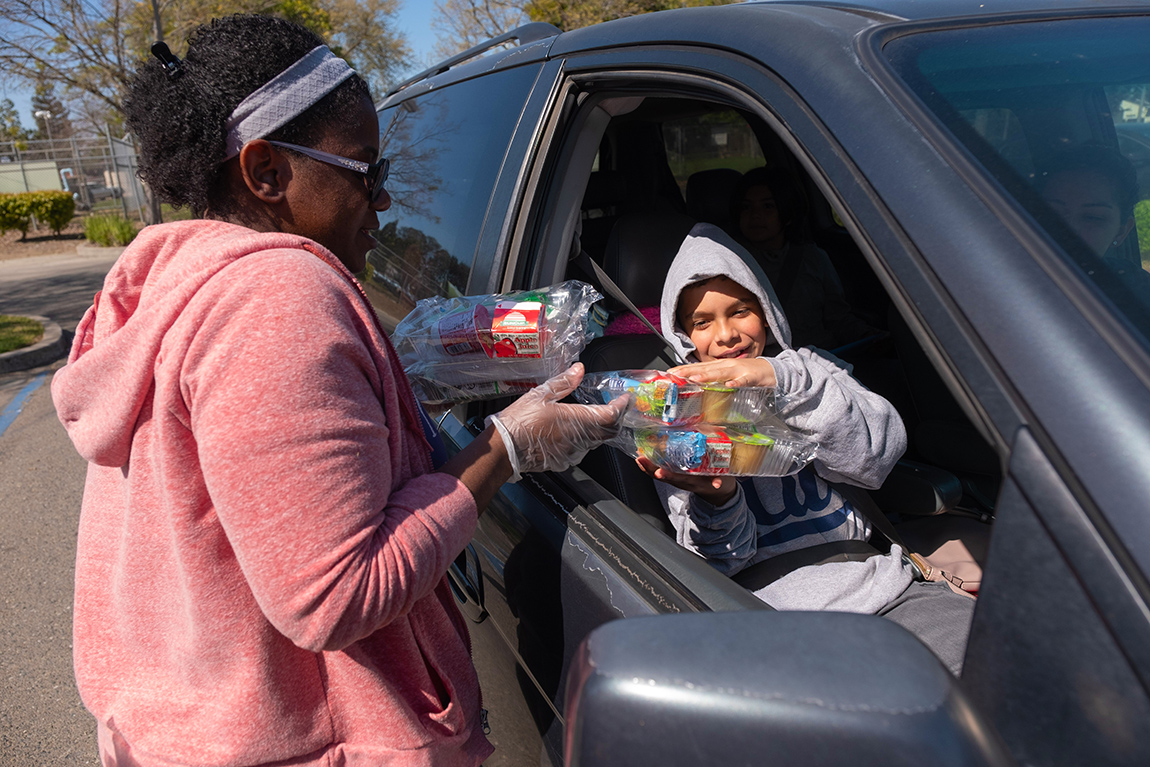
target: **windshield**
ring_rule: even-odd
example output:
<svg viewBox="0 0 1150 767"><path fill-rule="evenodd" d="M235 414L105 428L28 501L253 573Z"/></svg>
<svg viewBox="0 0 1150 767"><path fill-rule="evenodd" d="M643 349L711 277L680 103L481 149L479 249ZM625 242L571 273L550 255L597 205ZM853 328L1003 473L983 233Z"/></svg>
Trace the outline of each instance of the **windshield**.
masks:
<svg viewBox="0 0 1150 767"><path fill-rule="evenodd" d="M884 54L914 92L1058 244L1063 255L1126 318L1145 346L1150 346L1150 152L1150 19L1143 17L1022 23L931 32L896 39L884 46Z"/></svg>

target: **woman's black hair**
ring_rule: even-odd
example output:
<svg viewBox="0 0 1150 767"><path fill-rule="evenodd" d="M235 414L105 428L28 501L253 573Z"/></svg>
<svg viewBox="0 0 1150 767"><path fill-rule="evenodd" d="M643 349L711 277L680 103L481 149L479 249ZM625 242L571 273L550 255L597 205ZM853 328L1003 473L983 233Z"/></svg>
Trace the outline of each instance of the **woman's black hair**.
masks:
<svg viewBox="0 0 1150 767"><path fill-rule="evenodd" d="M802 239L805 231L806 207L806 200L794 175L787 168L763 166L749 170L744 174L736 185L732 196L731 222L738 236L743 201L747 193L752 187L765 186L769 188L774 199L787 241Z"/></svg>
<svg viewBox="0 0 1150 767"><path fill-rule="evenodd" d="M139 146L139 175L163 201L178 207L186 206L199 216L209 209L226 214L234 208L223 184L222 164L225 157L225 122L240 102L324 41L311 30L281 19L256 15L236 15L213 20L190 33L187 57L179 64L180 76L170 77L164 63L153 57L142 63L130 85L125 104L126 121ZM370 94L365 80L354 74L299 116L265 138L307 146L315 143L331 125L338 125L356 111Z"/></svg>
<svg viewBox="0 0 1150 767"><path fill-rule="evenodd" d="M1124 220L1133 216L1133 208L1140 198L1136 170L1131 162L1116 149L1099 144L1087 143L1058 151L1050 157L1039 179L1039 190L1044 189L1051 176L1061 173L1086 171L1096 173L1107 179L1112 185L1117 206Z"/></svg>

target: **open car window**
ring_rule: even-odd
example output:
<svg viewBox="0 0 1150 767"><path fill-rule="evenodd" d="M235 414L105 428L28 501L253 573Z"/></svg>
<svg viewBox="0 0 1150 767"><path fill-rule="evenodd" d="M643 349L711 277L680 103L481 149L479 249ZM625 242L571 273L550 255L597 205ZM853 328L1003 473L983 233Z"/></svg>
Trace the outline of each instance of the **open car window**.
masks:
<svg viewBox="0 0 1150 767"><path fill-rule="evenodd" d="M884 54L911 89L1057 244L1067 262L1074 264L1083 280L1100 291L1146 349L1150 349L1150 167L1150 62L1145 47L1150 21L1143 17L1026 23L935 31L896 38L884 47Z"/></svg>

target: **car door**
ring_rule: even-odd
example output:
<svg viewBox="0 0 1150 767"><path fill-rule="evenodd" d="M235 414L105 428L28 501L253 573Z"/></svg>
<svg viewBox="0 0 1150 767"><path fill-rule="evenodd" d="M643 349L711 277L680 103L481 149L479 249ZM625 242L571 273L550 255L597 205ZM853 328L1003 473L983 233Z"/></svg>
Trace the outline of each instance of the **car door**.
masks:
<svg viewBox="0 0 1150 767"><path fill-rule="evenodd" d="M879 77L911 93L899 98L902 109L974 189L987 216L982 238L967 238L963 255L935 239L929 259L978 337L1023 420L1012 434L1007 477L999 501L997 528L969 649L964 683L1021 762L1037 764L1136 764L1150 759L1145 743L1150 726L1150 671L1146 573L1150 560L1145 509L1150 473L1150 321L1150 288L1135 236L1147 234L1142 223L1123 239L1121 227L1096 250L1066 212L1062 191L1046 196L1055 176L1074 166L1074 184L1082 191L1122 166L1123 146L1114 131L1124 119L1122 100L1150 77L1140 41L1150 20L1140 11L1103 18L1057 18L983 28L963 23L897 26L867 40L863 48ZM990 133L980 119L994 113L1011 115L1011 129ZM1052 81L1038 73L1073 49L1073 61ZM1132 180L1138 171L1128 156L1125 166ZM946 66L937 57L958 53Z"/></svg>
<svg viewBox="0 0 1150 767"><path fill-rule="evenodd" d="M695 46L632 47L579 55L565 66L576 91L616 88L619 93L665 93L735 103L768 123L834 207L955 402L994 452L1004 479L991 496L998 517L967 660L967 673L976 702L1000 730L1017 757L1042 763L1073 763L1102 752L1114 764L1139 755L1146 724L1145 580L1135 559L1148 553L1138 538L1123 540L1107 518L1137 500L1130 490L1146 483L1145 419L1147 414L1143 349L1113 332L1123 317L1085 311L1076 285L1035 255L1033 218L1019 224L1006 201L996 207L972 167L954 159L954 146L908 116L900 94L851 55L808 58L794 52L775 57L770 36L751 28L724 37L727 46L747 52L744 58ZM546 283L564 274L563 262L546 256L560 250L569 230L553 219L564 210L559 196L538 239L523 236L513 245L509 263L527 262L507 277ZM570 645L596 618L581 624L564 601L565 638ZM1072 721L1074 748L1048 735L1060 713ZM1070 354L1081 377L1076 384L1065 380L1056 353ZM1098 395L1068 418L1067 407L1084 389ZM1018 568L1020 561L1042 573L1042 587L1030 582ZM1106 466L1123 468L1118 489L1105 480ZM567 533L572 548L585 542L568 520ZM1103 682L1084 682L1087 666L1102 672ZM1096 436L1109 428L1122 432L1120 443ZM1082 468L1082 442L1090 442L1090 470ZM567 145L576 155L578 135L567 134ZM554 149L547 172L563 160ZM1058 423L1076 422L1077 437ZM1120 413L1121 427L1101 414ZM842 48L863 44L849 39Z"/></svg>

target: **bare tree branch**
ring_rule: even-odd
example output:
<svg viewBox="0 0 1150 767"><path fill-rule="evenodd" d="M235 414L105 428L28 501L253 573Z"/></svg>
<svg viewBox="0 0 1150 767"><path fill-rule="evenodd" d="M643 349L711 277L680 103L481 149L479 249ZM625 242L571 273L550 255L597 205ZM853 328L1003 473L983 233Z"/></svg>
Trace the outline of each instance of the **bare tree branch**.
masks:
<svg viewBox="0 0 1150 767"><path fill-rule="evenodd" d="M528 20L523 8L525 4L522 0L438 0L432 26L437 32L435 55L439 58L445 58L512 29L524 23Z"/></svg>

